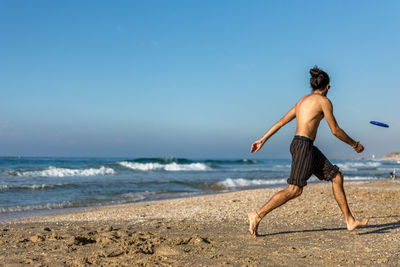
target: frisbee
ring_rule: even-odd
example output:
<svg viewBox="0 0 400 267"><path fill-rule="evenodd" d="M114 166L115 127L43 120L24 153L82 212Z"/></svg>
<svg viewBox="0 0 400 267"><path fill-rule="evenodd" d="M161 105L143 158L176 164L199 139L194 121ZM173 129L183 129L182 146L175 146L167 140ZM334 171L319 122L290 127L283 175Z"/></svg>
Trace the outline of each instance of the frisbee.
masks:
<svg viewBox="0 0 400 267"><path fill-rule="evenodd" d="M386 124L381 122L374 121L370 121L370 123L375 125L387 128L390 126Z"/></svg>

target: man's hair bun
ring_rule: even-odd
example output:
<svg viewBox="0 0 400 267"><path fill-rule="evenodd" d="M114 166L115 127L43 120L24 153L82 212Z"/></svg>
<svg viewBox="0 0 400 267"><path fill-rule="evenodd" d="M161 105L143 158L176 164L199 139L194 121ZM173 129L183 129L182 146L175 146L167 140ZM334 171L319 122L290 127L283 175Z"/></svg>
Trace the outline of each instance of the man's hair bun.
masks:
<svg viewBox="0 0 400 267"><path fill-rule="evenodd" d="M319 75L321 70L316 66L313 67L315 68L310 69L310 73L312 77L315 77Z"/></svg>
<svg viewBox="0 0 400 267"><path fill-rule="evenodd" d="M327 73L320 69L316 66L314 66L310 71L311 76L310 81L311 86L313 90L321 90L325 88L330 82L330 79Z"/></svg>

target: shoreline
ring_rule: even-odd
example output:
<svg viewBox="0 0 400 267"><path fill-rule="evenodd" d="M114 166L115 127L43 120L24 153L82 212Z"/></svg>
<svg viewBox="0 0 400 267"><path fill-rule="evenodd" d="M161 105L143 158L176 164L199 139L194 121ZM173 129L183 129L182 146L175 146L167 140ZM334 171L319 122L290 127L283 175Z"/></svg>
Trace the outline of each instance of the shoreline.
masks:
<svg viewBox="0 0 400 267"><path fill-rule="evenodd" d="M0 209L0 221L6 221L18 218L63 212L76 209L83 209L127 203L134 203L151 200L180 198L195 195L204 195L257 188L272 188L286 185L290 163L289 159L228 159L222 160L212 159L160 158L144 158L132 159L132 166L124 166L120 164L122 159L101 158L97 160L73 158L67 158L60 161L54 158L41 158L37 159L18 160L14 162L3 162L5 170L1 179L0 189L4 200ZM348 171L349 176L344 178L346 182L351 180L361 181L386 179L398 164L384 163L377 163L370 161L360 163L349 160L342 160L337 162L343 170ZM193 171L200 166L210 168L205 171ZM110 176L103 171L108 168L114 173ZM315 177L311 177L310 183L319 182ZM14 175L18 176L23 175L23 179L15 178ZM25 166L21 170L15 166ZM101 169L99 176L95 173Z"/></svg>
<svg viewBox="0 0 400 267"><path fill-rule="evenodd" d="M331 265L348 266L355 265L396 266L400 263L400 185L398 181L345 182L345 187L350 207L356 218L369 217L370 221L368 226L352 232L347 231L343 217L332 195L330 183L317 183L306 186L301 196L267 215L260 225L260 237L252 238L248 231L247 213L259 207L283 187L246 190L225 193L184 198L124 204L49 215L24 218L0 223L0 246L5 253L0 256L0 262L11 265L35 264L44 266L65 265L69 266L106 265L133 266L132 264L140 265L189 266L218 266L222 265L243 266L308 266L312 265L321 266Z"/></svg>
<svg viewBox="0 0 400 267"><path fill-rule="evenodd" d="M285 187L288 185L283 186L282 184L276 184L274 185L269 185L265 187L250 187L238 188L229 190L229 189L220 191L212 192L184 192L189 194L188 195L172 194L169 196L166 195L159 198L150 199L124 203L116 203L102 204L90 206L85 206L69 207L57 209L37 209L21 211L17 211L0 213L0 223L32 217L44 216L62 213L68 213L76 211L93 209L112 206L127 205L131 204L144 203L158 201L171 200L175 199L188 198L202 196L214 195L230 193L242 191L253 190L271 189ZM308 185L315 184L325 183L326 182L317 180L315 181L309 181ZM352 180L346 181L345 179L345 183L369 182L371 181L358 181ZM378 181L390 181L390 178L378 178L377 182Z"/></svg>

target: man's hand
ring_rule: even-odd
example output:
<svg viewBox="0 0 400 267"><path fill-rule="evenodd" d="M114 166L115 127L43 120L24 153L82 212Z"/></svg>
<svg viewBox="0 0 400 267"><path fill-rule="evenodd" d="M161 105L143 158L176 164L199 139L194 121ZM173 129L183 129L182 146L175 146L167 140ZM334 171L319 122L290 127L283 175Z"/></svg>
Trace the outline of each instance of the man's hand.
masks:
<svg viewBox="0 0 400 267"><path fill-rule="evenodd" d="M363 152L364 148L362 144L358 142L357 143L357 144L354 148L354 150L358 153L359 153Z"/></svg>
<svg viewBox="0 0 400 267"><path fill-rule="evenodd" d="M255 153L255 152L259 151L264 144L264 143L266 143L261 140L258 140L254 142L251 147L251 153Z"/></svg>

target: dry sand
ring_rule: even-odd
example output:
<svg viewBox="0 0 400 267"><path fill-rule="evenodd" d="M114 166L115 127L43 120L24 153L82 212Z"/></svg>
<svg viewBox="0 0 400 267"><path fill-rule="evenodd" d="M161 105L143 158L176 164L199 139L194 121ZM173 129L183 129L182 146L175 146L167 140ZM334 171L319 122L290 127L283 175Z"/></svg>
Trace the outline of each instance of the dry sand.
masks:
<svg viewBox="0 0 400 267"><path fill-rule="evenodd" d="M344 219L333 197L329 183L313 184L305 187L303 195L267 215L261 223L259 229L260 237L256 238L251 237L248 231L247 213L259 207L281 188L250 190L222 194L112 206L38 217L33 217L0 223L0 265L9 266L31 265L36 266L216 266L224 265L249 266L400 266L400 181L383 181L379 182L344 183L351 209L357 218L369 217L370 221L367 227L351 232L347 231Z"/></svg>

